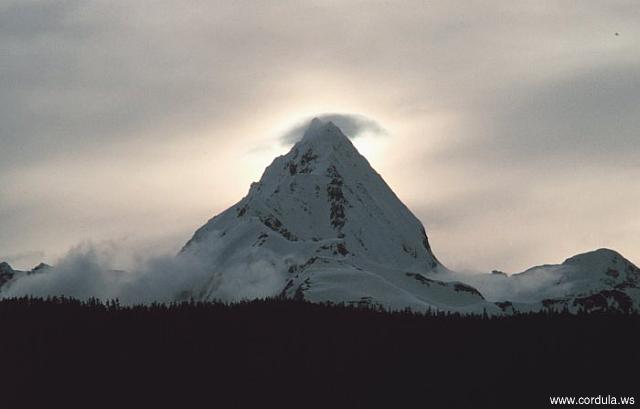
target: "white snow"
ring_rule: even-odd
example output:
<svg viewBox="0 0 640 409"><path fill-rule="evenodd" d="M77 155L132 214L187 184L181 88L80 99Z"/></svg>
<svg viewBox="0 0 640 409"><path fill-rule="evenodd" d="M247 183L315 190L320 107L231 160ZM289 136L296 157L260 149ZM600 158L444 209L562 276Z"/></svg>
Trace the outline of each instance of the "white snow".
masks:
<svg viewBox="0 0 640 409"><path fill-rule="evenodd" d="M460 311L494 309L494 305L484 301L480 293L458 283L446 283L426 279L426 274L440 274L449 272L432 253L422 224L397 197L382 178L358 152L346 136L332 123L314 119L302 139L286 155L278 157L268 166L259 182L252 184L248 194L238 203L212 219L198 231L182 252L211 258L212 275L218 277L231 272L234 265L249 256L269 260L282 279L281 294L288 297L300 296L313 301L379 304L394 309L409 307L420 310L429 308ZM212 279L204 294L204 298L215 298L218 279Z"/></svg>
<svg viewBox="0 0 640 409"><path fill-rule="evenodd" d="M449 275L450 279L462 280L476 287L491 301L510 301L517 305L517 309L523 311L538 310L544 307L543 299L549 305L555 304L562 309L566 305L572 312L580 309L581 300L600 294L611 305L616 299L624 301L627 297L635 309L640 309L640 269L617 252L607 249L599 249L571 257L560 264L551 264L532 267L523 272L509 276L497 274L463 275L453 273Z"/></svg>
<svg viewBox="0 0 640 409"><path fill-rule="evenodd" d="M480 313L484 311L498 314L519 311L535 311L545 308L598 309L604 306L640 309L640 269L613 250L602 249L569 258L561 264L538 266L510 276L502 273L469 275L450 271L439 262L431 250L423 225L399 199L334 123L314 119L301 140L285 155L278 157L265 170L259 182L252 184L247 195L236 204L212 219L199 229L177 257L155 263L138 275L140 283L156 283L164 296L234 300L278 295L318 302L339 302L362 305L380 305L387 309L440 310ZM5 295L8 289L30 291L29 281L42 284L36 273L47 273L49 266L39 266L28 272L13 270L7 263L0 263L0 286ZM93 280L85 274L78 276L77 269L59 268L46 281L67 279L72 281ZM136 294L139 286L116 286L109 296L118 297L127 292ZM107 278L102 267L96 277ZM44 290L61 286L45 285Z"/></svg>

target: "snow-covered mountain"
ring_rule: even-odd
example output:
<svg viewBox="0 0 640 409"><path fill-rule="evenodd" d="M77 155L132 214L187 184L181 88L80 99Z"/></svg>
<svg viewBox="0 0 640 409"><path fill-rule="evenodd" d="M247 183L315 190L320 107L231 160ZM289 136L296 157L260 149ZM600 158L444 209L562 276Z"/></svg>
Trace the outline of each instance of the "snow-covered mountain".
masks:
<svg viewBox="0 0 640 409"><path fill-rule="evenodd" d="M514 280L522 282L533 281L541 277L553 278L549 285L531 293L523 292L511 296L515 300L526 298L539 300L544 307L553 309L566 308L572 311L586 310L590 311L611 308L623 310L640 309L640 269L620 254L610 249L599 249L594 251L574 256L566 260L561 265L549 265L530 268L524 272L513 276Z"/></svg>
<svg viewBox="0 0 640 409"><path fill-rule="evenodd" d="M470 277L467 281L481 291L489 300L496 301L506 311L533 311L543 309L567 309L574 312L582 310L591 311L612 308L621 310L640 309L640 269L620 254L610 249L599 249L568 258L561 264L550 264L533 267L510 276L496 272L489 274Z"/></svg>
<svg viewBox="0 0 640 409"><path fill-rule="evenodd" d="M200 228L182 250L182 255L194 255L210 261L213 275L207 287L199 294L203 299L215 298L219 287L230 280L228 276L253 263L272 272L269 278L259 277L285 297L297 297L312 301L327 301L360 304L379 304L389 308L409 307L421 310L429 307L457 311L477 311L496 309L474 287L458 282L444 282L433 278L448 271L434 256L423 225L400 200L334 123L314 119L301 140L285 155L278 157L266 169L259 182L252 184L247 196Z"/></svg>
<svg viewBox="0 0 640 409"><path fill-rule="evenodd" d="M0 262L0 289L4 286L9 286L13 282L25 276L29 275L42 273L47 271L52 267L44 263L41 263L32 269L28 271L18 270L13 269L7 262Z"/></svg>
<svg viewBox="0 0 640 409"><path fill-rule="evenodd" d="M341 302L358 305L379 305L388 309L439 310L496 314L566 308L572 312L607 309L640 310L640 269L615 251L603 249L574 256L557 265L541 265L510 276L501 272L471 275L450 271L439 262L432 250L423 225L399 199L334 123L313 119L303 137L286 155L278 157L266 169L259 182L252 184L247 195L235 205L213 218L197 231L175 259L143 274L136 274L142 284L158 281L157 287L172 281L166 298L235 299L275 296L304 299L315 302ZM30 271L16 271L8 263L0 263L0 292L6 293L20 278L43 272L63 274L65 283L73 283L73 277L87 281L85 275L76 275L42 264ZM97 280L106 283L128 283L122 271L106 270ZM132 289L125 285L104 293L116 297ZM168 271L172 280L165 280L161 271ZM46 287L57 278L48 276ZM183 279L173 274L192 275ZM85 265L81 263L80 273L85 273ZM59 291L70 291L63 286Z"/></svg>

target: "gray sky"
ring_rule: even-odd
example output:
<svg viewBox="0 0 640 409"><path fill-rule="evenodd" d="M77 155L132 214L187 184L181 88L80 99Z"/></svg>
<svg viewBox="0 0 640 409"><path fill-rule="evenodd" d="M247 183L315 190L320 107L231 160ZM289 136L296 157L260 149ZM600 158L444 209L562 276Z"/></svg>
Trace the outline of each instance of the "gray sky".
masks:
<svg viewBox="0 0 640 409"><path fill-rule="evenodd" d="M23 269L43 259L51 262L80 240L111 240L141 251L176 251L203 222L240 199L274 157L289 148L280 141L291 137L301 120L317 113L357 113L365 122L355 144L426 226L434 251L447 266L454 269L519 271L533 264L558 262L576 253L602 247L614 248L635 262L640 262L640 5L635 1L352 1L189 1L61 1L0 0L0 257Z"/></svg>

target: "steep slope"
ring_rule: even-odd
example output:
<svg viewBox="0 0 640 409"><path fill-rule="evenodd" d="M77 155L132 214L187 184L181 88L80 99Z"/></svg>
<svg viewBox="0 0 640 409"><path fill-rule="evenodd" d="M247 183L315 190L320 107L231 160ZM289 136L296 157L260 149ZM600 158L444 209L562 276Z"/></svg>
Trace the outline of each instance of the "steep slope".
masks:
<svg viewBox="0 0 640 409"><path fill-rule="evenodd" d="M421 309L428 307L458 310L481 310L489 307L478 290L460 283L446 283L427 278L426 274L448 272L434 255L422 224L398 198L334 123L314 119L303 137L286 155L278 157L268 166L259 182L252 184L247 196L200 228L182 250L183 255L195 255L211 264L212 278L207 288L199 295L203 298L215 297L219 287L230 280L225 275L244 274L257 268L271 271L269 277L260 276L254 283L260 280L283 296L319 301L377 304L392 308L411 307Z"/></svg>

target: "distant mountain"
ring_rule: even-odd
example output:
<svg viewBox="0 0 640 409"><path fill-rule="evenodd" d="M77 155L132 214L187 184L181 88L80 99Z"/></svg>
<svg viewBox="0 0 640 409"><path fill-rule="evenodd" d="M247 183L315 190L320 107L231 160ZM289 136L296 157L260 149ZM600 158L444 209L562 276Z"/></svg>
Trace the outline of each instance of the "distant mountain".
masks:
<svg viewBox="0 0 640 409"><path fill-rule="evenodd" d="M9 286L13 282L23 277L28 275L42 273L47 271L52 267L42 262L31 270L27 271L17 270L13 269L7 262L0 262L0 290L4 285Z"/></svg>
<svg viewBox="0 0 640 409"><path fill-rule="evenodd" d="M334 123L314 119L301 140L285 155L277 158L266 169L259 182L252 184L247 196L200 228L182 250L182 254L190 254L210 260L213 276L200 296L205 299L215 298L217 287L226 274L234 274L237 265L252 261L261 261L274 271L275 281L280 283L279 294L285 297L399 308L409 307L421 310L432 308L460 311L478 311L495 308L474 287L458 282L443 282L436 277L448 271L433 254L423 225L399 199Z"/></svg>
<svg viewBox="0 0 640 409"><path fill-rule="evenodd" d="M8 263L4 262L0 262L0 287L1 287L5 284L10 281L14 278L16 273L15 271Z"/></svg>
<svg viewBox="0 0 640 409"><path fill-rule="evenodd" d="M514 310L523 311L535 311L543 309L567 309L573 312L612 309L627 311L640 308L640 269L617 252L607 249L600 249L570 257L561 264L536 266L519 273L509 276L495 273L470 277L469 281L493 301L504 301L497 303L507 312Z"/></svg>
<svg viewBox="0 0 640 409"><path fill-rule="evenodd" d="M561 265L545 265L531 268L522 273L514 275L510 278L518 282L518 291L510 296L515 301L535 300L540 302L544 307L557 309L566 308L574 312L580 310L589 311L600 310L610 308L622 310L640 309L640 269L620 254L610 249L600 249L574 256L566 260ZM537 280L542 280L547 284L537 288L529 285Z"/></svg>

